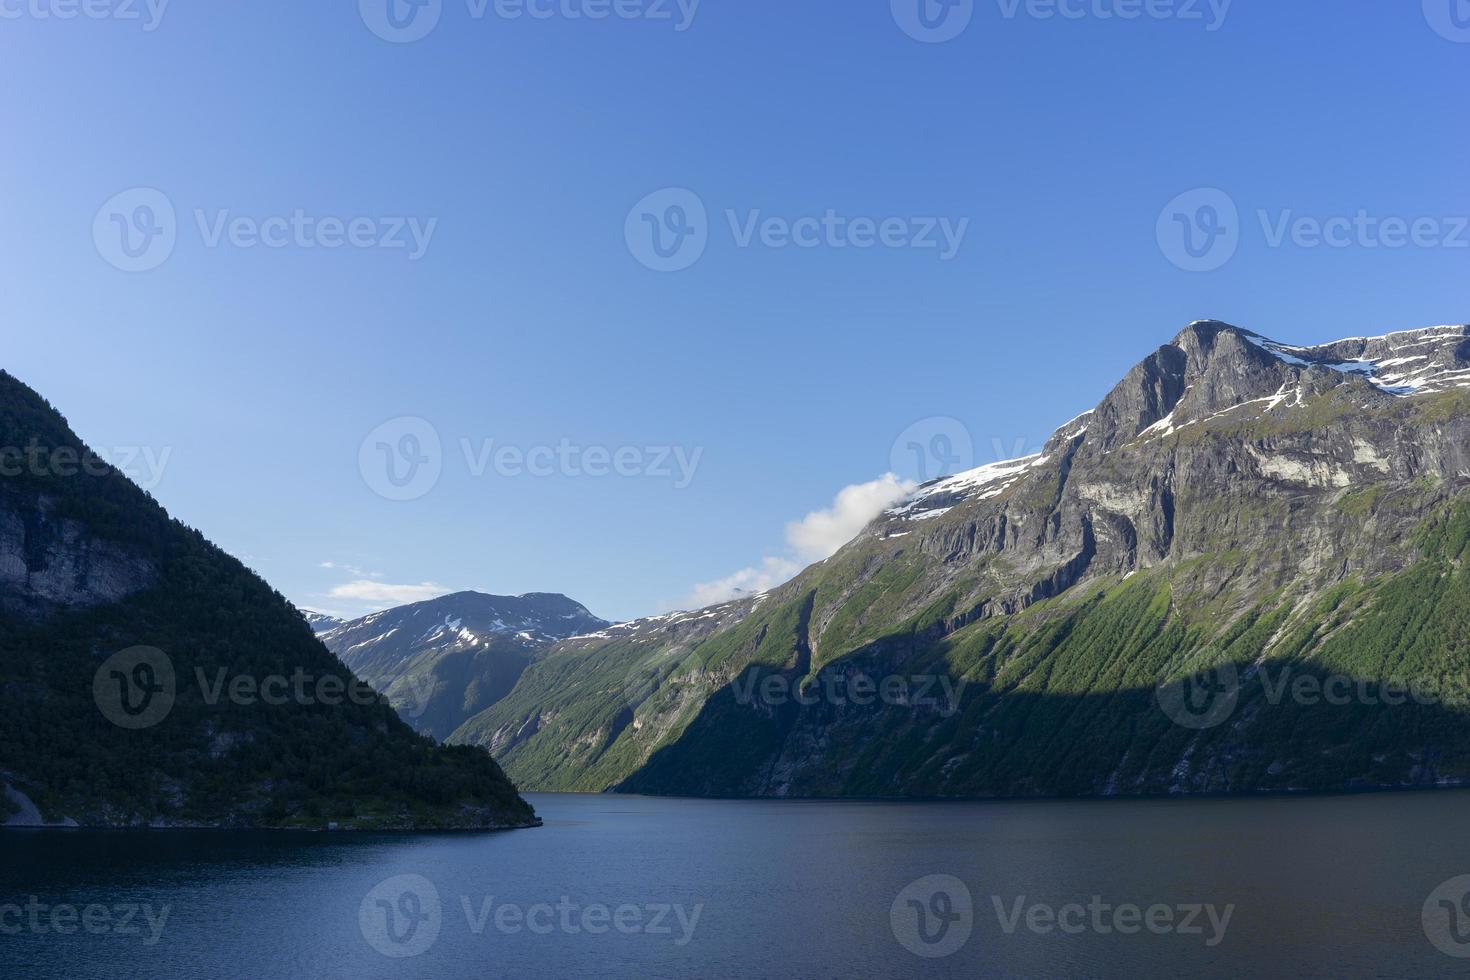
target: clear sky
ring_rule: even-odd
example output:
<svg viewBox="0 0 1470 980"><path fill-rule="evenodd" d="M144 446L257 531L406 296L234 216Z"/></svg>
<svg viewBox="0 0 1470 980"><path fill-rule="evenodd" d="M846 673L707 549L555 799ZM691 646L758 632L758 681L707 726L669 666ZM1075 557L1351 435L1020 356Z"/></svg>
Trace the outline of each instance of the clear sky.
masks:
<svg viewBox="0 0 1470 980"><path fill-rule="evenodd" d="M243 559L299 604L351 614L448 589L566 592L606 618L628 618L764 584L823 552L896 489L903 479L1026 452L1099 398L1135 362L1196 318L1221 318L1296 343L1470 319L1464 83L1470 63L1470 5L1454 0L1342 4L1142 0L961 0L829 0L799 3L651 0L393 0L227 3L172 0L0 0L0 364L48 397L92 446L117 455L173 513Z"/></svg>

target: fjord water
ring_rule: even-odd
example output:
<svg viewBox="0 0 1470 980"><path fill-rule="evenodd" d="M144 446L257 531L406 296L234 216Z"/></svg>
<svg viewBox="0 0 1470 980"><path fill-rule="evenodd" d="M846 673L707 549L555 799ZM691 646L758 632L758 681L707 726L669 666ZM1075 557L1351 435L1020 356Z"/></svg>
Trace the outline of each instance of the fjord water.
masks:
<svg viewBox="0 0 1470 980"><path fill-rule="evenodd" d="M10 831L0 834L0 976L42 978L312 978L861 977L1434 976L1463 967L1427 939L1421 910L1438 885L1470 870L1470 791L1345 797L1076 802L910 803L723 801L531 794L545 827L511 833L447 835L321 835L283 833ZM1200 931L1117 932L1115 912L1086 913L1082 931L1047 929L1047 908L1100 903L1107 908L1167 906L1174 926L1183 926L1192 906L1234 907L1223 931L1202 911L1194 919ZM100 931L132 908L136 936ZM929 941L917 938L909 899L917 895ZM955 880L939 903L920 881ZM973 923L961 922L965 890L973 902ZM53 921L56 905L77 909Z"/></svg>

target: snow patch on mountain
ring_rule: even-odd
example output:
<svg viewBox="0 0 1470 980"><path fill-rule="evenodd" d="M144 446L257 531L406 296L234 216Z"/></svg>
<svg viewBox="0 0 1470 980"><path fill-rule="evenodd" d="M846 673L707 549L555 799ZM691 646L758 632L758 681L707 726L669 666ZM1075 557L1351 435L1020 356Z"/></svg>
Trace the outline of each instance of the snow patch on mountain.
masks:
<svg viewBox="0 0 1470 980"><path fill-rule="evenodd" d="M944 515L956 504L963 501L988 499L1004 492L1027 471L1046 463L1049 457L1040 453L1021 458L988 464L925 484L899 506L885 511L885 516L905 520L930 520Z"/></svg>

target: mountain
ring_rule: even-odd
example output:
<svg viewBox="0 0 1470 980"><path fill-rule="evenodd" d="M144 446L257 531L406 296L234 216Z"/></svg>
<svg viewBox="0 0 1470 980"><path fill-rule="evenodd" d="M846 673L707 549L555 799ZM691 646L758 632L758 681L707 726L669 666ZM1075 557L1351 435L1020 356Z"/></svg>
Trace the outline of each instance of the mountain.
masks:
<svg viewBox="0 0 1470 980"><path fill-rule="evenodd" d="M540 789L616 790L681 795L995 797L1327 790L1447 785L1470 779L1470 327L1452 325L1306 347L1283 344L1221 322L1196 322L1137 364L1092 410L1062 426L1036 455L930 482L874 521L841 551L766 594L693 613L636 622L563 641L530 665L510 694L460 727L450 741L488 746L521 784Z"/></svg>
<svg viewBox="0 0 1470 980"><path fill-rule="evenodd" d="M319 635L344 625L347 621L332 615L308 609L300 609L302 614L313 631Z"/></svg>
<svg viewBox="0 0 1470 980"><path fill-rule="evenodd" d="M0 822L135 826L457 829L531 826L539 821L488 754L479 748L437 746L414 731L317 641L300 612L240 563L167 514L151 497L89 451L50 405L10 375L0 371L0 781Z"/></svg>
<svg viewBox="0 0 1470 980"><path fill-rule="evenodd" d="M442 740L469 718L494 704L512 689L533 657L560 639L605 628L611 624L591 614L584 606L562 595L537 593L510 597L471 592L461 592L376 613L320 633L323 643L359 676L385 694L403 718L423 732Z"/></svg>

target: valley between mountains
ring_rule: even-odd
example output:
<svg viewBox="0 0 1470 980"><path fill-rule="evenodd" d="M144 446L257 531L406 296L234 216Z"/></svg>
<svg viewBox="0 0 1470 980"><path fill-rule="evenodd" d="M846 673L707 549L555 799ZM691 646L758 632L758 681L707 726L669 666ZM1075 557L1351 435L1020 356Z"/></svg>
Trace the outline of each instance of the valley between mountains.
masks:
<svg viewBox="0 0 1470 980"><path fill-rule="evenodd" d="M1214 321L1194 323L1140 361L1095 407L1057 429L1039 454L952 475L915 489L834 554L776 588L704 609L611 624L567 596L458 593L348 621L300 610L108 465L37 468L20 460L93 459L53 407L12 377L0 372L0 446L6 447L0 510L0 821L94 826L450 829L534 826L520 789L711 796L960 798L1330 791L1463 785L1470 774L1470 326L1441 326L1303 348ZM370 683L384 699L266 705L220 701L203 679L304 674L337 689ZM99 710L112 683L150 699L173 679L165 715L142 726ZM111 657L146 647L165 658L107 673Z"/></svg>
<svg viewBox="0 0 1470 980"><path fill-rule="evenodd" d="M543 616L526 636L504 615L504 630L453 632L470 614L449 597L444 608L396 610L325 634L347 663L405 703L418 676L424 731L489 750L523 789L726 796L1003 797L1209 793L1444 786L1470 780L1470 343L1470 327L1443 326L1301 348L1219 322L1196 322L1142 360L1092 409L1061 427L1037 456L982 467L928 484L875 520L843 549L777 588L710 608L557 635ZM396 631L378 643L357 638L411 615L415 648Z"/></svg>

